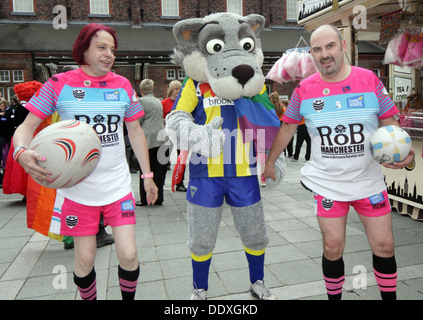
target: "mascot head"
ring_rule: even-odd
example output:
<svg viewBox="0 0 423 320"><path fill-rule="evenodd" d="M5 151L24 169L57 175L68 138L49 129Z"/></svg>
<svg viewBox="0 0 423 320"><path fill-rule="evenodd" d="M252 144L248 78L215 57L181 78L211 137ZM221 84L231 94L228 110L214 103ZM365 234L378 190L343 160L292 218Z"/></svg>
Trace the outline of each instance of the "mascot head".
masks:
<svg viewBox="0 0 423 320"><path fill-rule="evenodd" d="M180 65L189 77L198 82L208 82L213 92L219 97L233 100L243 97L252 97L256 95L262 90L265 80L261 69L263 62L263 55L259 35L264 26L265 19L261 15L253 14L244 17L230 13L215 13L203 18L187 19L175 24L173 31L177 44L172 57L174 63Z"/></svg>

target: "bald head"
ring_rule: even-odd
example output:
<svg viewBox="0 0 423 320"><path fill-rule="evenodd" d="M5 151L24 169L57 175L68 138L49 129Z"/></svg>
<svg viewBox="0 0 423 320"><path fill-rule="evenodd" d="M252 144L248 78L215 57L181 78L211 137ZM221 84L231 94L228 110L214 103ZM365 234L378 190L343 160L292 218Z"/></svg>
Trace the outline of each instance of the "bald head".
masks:
<svg viewBox="0 0 423 320"><path fill-rule="evenodd" d="M340 32L337 28L331 25L322 25L313 31L310 39L310 43L312 43L314 38L318 36L323 33L323 34L332 33L332 32L336 34L338 37L340 43L342 43L342 39L343 40Z"/></svg>

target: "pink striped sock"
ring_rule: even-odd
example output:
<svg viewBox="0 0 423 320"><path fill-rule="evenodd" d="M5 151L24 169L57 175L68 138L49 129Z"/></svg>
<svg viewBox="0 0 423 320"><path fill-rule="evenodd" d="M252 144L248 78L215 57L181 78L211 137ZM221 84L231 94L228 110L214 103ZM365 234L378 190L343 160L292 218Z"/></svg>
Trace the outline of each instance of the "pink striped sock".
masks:
<svg viewBox="0 0 423 320"><path fill-rule="evenodd" d="M338 278L331 278L324 276L324 279L327 292L328 295L337 295L342 293L342 288L345 281L345 277L344 275Z"/></svg>
<svg viewBox="0 0 423 320"><path fill-rule="evenodd" d="M344 264L342 256L337 260L328 260L323 253L322 260L322 265L323 273L327 294L329 300L340 300L342 296L342 288L345 281Z"/></svg>
<svg viewBox="0 0 423 320"><path fill-rule="evenodd" d="M96 300L97 296L96 284L96 280L94 280L94 282L88 288L84 288L78 287L80 294L81 298L84 300Z"/></svg>
<svg viewBox="0 0 423 320"><path fill-rule="evenodd" d="M77 286L79 290L80 295L83 300L96 300L97 296L96 283L96 273L94 269L94 267L92 270L87 276L83 277L78 277L74 272L74 282Z"/></svg>
<svg viewBox="0 0 423 320"><path fill-rule="evenodd" d="M380 290L382 300L396 300L397 271L395 256L390 257L386 258L377 256L373 253L373 268L376 281Z"/></svg>
<svg viewBox="0 0 423 320"><path fill-rule="evenodd" d="M377 283L380 290L386 292L392 292L396 291L397 277L397 273L389 274L380 273L374 269L374 273L376 280Z"/></svg>
<svg viewBox="0 0 423 320"><path fill-rule="evenodd" d="M124 270L119 264L118 268L119 282L123 301L124 300L132 300L135 298L135 294L139 275L139 266L136 270L130 271Z"/></svg>

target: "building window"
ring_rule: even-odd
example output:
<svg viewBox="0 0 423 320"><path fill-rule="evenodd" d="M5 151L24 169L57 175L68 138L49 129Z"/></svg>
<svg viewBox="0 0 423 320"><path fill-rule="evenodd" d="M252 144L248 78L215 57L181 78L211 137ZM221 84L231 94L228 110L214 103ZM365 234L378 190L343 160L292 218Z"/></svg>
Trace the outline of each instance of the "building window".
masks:
<svg viewBox="0 0 423 320"><path fill-rule="evenodd" d="M8 70L0 70L0 82L10 82L10 71Z"/></svg>
<svg viewBox="0 0 423 320"><path fill-rule="evenodd" d="M175 69L167 69L167 80L175 80L176 78L176 73Z"/></svg>
<svg viewBox="0 0 423 320"><path fill-rule="evenodd" d="M109 13L109 0L90 0L90 14L99 14L104 15L104 14L108 15Z"/></svg>
<svg viewBox="0 0 423 320"><path fill-rule="evenodd" d="M243 8L242 10L243 5L242 0L227 0L227 12L235 13L236 14L243 15Z"/></svg>
<svg viewBox="0 0 423 320"><path fill-rule="evenodd" d="M33 0L13 0L13 11L16 12L34 12Z"/></svg>
<svg viewBox="0 0 423 320"><path fill-rule="evenodd" d="M297 0L286 0L286 6L287 10L286 15L287 20L296 21L298 20L298 11Z"/></svg>
<svg viewBox="0 0 423 320"><path fill-rule="evenodd" d="M7 91L8 97L7 97L9 101L10 101L10 100L13 96L15 94L14 92L14 88L12 87L7 87Z"/></svg>
<svg viewBox="0 0 423 320"><path fill-rule="evenodd" d="M178 69L178 79L180 80L184 80L186 75L184 70L182 69Z"/></svg>
<svg viewBox="0 0 423 320"><path fill-rule="evenodd" d="M179 0L162 0L161 2L162 16L166 17L166 16L170 17L174 17L179 16Z"/></svg>
<svg viewBox="0 0 423 320"><path fill-rule="evenodd" d="M23 70L13 70L13 82L23 82L24 80L24 75Z"/></svg>

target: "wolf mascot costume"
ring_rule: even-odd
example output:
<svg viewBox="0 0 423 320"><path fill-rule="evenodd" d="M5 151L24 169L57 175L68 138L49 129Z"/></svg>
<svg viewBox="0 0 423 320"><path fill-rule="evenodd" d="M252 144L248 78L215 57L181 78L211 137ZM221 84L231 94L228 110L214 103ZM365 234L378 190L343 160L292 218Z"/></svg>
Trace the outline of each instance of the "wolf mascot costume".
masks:
<svg viewBox="0 0 423 320"><path fill-rule="evenodd" d="M187 194L187 212L189 228L188 246L192 252L193 283L194 289L191 299L207 299L209 269L218 231L224 199L231 208L235 225L244 245L249 267L251 285L250 290L253 295L261 299L275 299L263 282L264 272L264 252L269 240L266 229L262 203L260 195L256 164L257 153L268 151L279 128L280 122L268 98L262 72L263 54L258 36L264 25L264 17L254 14L244 17L229 13L216 13L205 17L185 20L176 23L173 30L177 43L173 56L174 63L182 66L187 76L170 114L166 118L166 129L172 142L181 150L191 151L189 172L190 176ZM266 180L268 187L274 186L282 181L285 171L283 153L274 166L278 168L276 181Z"/></svg>

